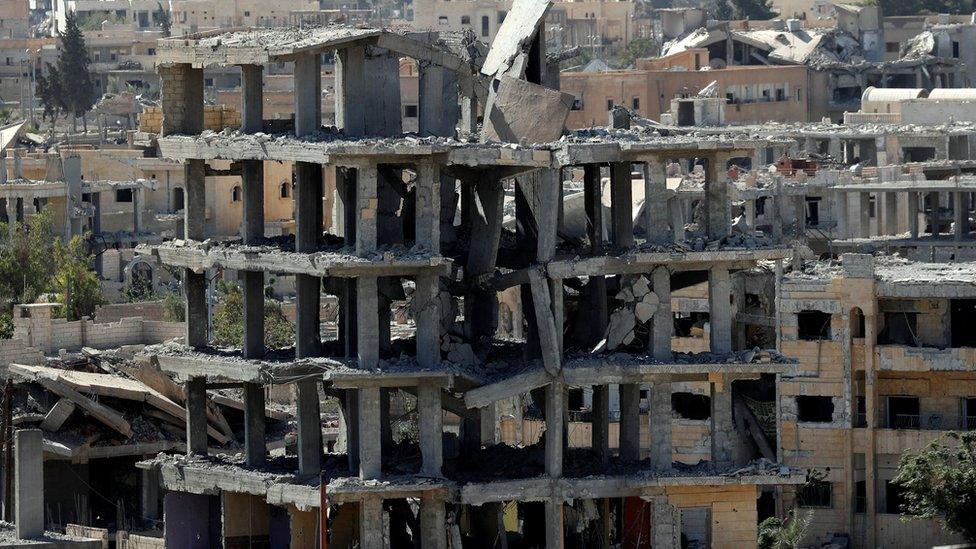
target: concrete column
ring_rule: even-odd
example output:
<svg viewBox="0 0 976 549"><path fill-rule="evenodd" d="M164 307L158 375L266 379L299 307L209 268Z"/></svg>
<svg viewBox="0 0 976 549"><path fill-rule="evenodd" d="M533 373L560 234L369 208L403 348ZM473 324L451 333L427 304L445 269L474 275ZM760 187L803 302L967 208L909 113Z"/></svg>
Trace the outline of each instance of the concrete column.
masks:
<svg viewBox="0 0 976 549"><path fill-rule="evenodd" d="M640 420L639 413L640 385L633 383L619 385L619 404L620 412L619 435L619 454L621 462L635 462L640 460Z"/></svg>
<svg viewBox="0 0 976 549"><path fill-rule="evenodd" d="M360 531L360 549L385 549L389 546L386 537L386 528L384 522L383 499L379 496L365 498L361 504Z"/></svg>
<svg viewBox="0 0 976 549"><path fill-rule="evenodd" d="M941 213L940 209L941 205L941 197L939 192L931 192L928 193L930 205L931 206L928 220L931 230L931 236L937 236L941 231Z"/></svg>
<svg viewBox="0 0 976 549"><path fill-rule="evenodd" d="M563 468L563 432L565 428L565 389L562 383L558 381L554 381L546 386L545 404L546 410L545 419L546 429L544 434L545 438L545 464L546 474L553 479L561 477Z"/></svg>
<svg viewBox="0 0 976 549"><path fill-rule="evenodd" d="M613 162L610 167L611 184L610 188L611 194L611 241L615 249L626 249L634 245L634 232L632 212L633 208L633 195L631 176L631 162Z"/></svg>
<svg viewBox="0 0 976 549"><path fill-rule="evenodd" d="M898 226L898 219L897 192L888 192L884 194L884 230L882 234L887 235L895 235L899 233Z"/></svg>
<svg viewBox="0 0 976 549"><path fill-rule="evenodd" d="M439 386L429 382L422 382L417 388L417 401L419 432L419 441L422 457L421 474L427 476L440 477L443 458L442 442L443 436L443 417L441 403L441 390Z"/></svg>
<svg viewBox="0 0 976 549"><path fill-rule="evenodd" d="M263 65L241 65L241 72L242 108L241 115L242 123L241 130L245 133L257 133L263 131Z"/></svg>
<svg viewBox="0 0 976 549"><path fill-rule="evenodd" d="M94 235L98 235L102 233L101 224L101 192L91 192L90 197L91 203L93 207L92 232ZM97 274L101 277L104 267L103 254L97 254L94 258L94 268Z"/></svg>
<svg viewBox="0 0 976 549"><path fill-rule="evenodd" d="M670 273L667 267L661 266L654 269L652 276L653 290L658 299L658 307L653 316L652 328L653 332L651 354L656 360L667 361L672 359L672 351L673 319L671 307Z"/></svg>
<svg viewBox="0 0 976 549"><path fill-rule="evenodd" d="M359 418L358 420L359 407L358 390L354 389L345 389L343 399L340 403L340 437L345 436L345 447L348 458L348 466L350 471L359 471L359 444L358 440L359 432Z"/></svg>
<svg viewBox="0 0 976 549"><path fill-rule="evenodd" d="M849 219L848 194L841 191L832 191L833 202L832 206L836 223L835 233L835 237L841 239L849 238L852 234Z"/></svg>
<svg viewBox="0 0 976 549"><path fill-rule="evenodd" d="M323 451L321 428L320 407L318 389L318 382L314 379L306 379L296 383L296 399L297 417L299 474L303 476L310 475L318 475L321 470L321 462Z"/></svg>
<svg viewBox="0 0 976 549"><path fill-rule="evenodd" d="M969 232L968 197L968 193L962 192L953 192L954 214L954 224L955 228L954 233L955 240L960 241L968 238Z"/></svg>
<svg viewBox="0 0 976 549"><path fill-rule="evenodd" d="M241 172L244 208L243 219L241 223L241 240L246 244L257 244L264 236L264 163L256 160L244 160ZM244 356L248 358L256 358L264 354L264 271L243 271L240 276L244 286Z"/></svg>
<svg viewBox="0 0 976 549"><path fill-rule="evenodd" d="M671 382L654 382L651 391L650 424L651 449L650 447L651 467L656 471L666 471L672 468L672 427Z"/></svg>
<svg viewBox="0 0 976 549"><path fill-rule="evenodd" d="M377 278L373 277L358 277L356 281L357 325L357 355L361 368L375 368L379 361L379 326Z"/></svg>
<svg viewBox="0 0 976 549"><path fill-rule="evenodd" d="M564 525L563 502L557 498L545 500L546 542L546 549L563 549L564 545Z"/></svg>
<svg viewBox="0 0 976 549"><path fill-rule="evenodd" d="M866 192L860 192L855 194L856 202L855 210L858 214L858 231L855 236L859 238L870 238L870 193Z"/></svg>
<svg viewBox="0 0 976 549"><path fill-rule="evenodd" d="M913 239L919 239L919 215L918 211L919 201L919 193L912 191L907 193L908 224L910 236Z"/></svg>
<svg viewBox="0 0 976 549"><path fill-rule="evenodd" d="M433 497L433 492L427 491L422 493L420 504L421 546L425 549L447 549L446 522L446 511L444 501Z"/></svg>
<svg viewBox="0 0 976 549"><path fill-rule="evenodd" d="M377 248L377 212L378 204L377 189L378 173L376 164L368 163L357 167L356 196L356 208L359 212L356 216L356 254L363 255L371 253Z"/></svg>
<svg viewBox="0 0 976 549"><path fill-rule="evenodd" d="M208 441L207 427L208 429L206 394L206 377L192 377L185 383L186 407L187 454L195 454L206 455L208 451L207 445Z"/></svg>
<svg viewBox="0 0 976 549"><path fill-rule="evenodd" d="M250 467L258 467L264 464L266 460L265 421L265 395L262 385L255 383L244 383L244 410L246 463Z"/></svg>
<svg viewBox="0 0 976 549"><path fill-rule="evenodd" d="M418 128L420 135L428 136L454 137L460 114L458 99L459 88L457 74L453 71L443 67L423 62L420 67L419 83Z"/></svg>
<svg viewBox="0 0 976 549"><path fill-rule="evenodd" d="M6 199L6 209L8 224L8 229L9 237L12 238L16 235L17 227L17 217L16 198L12 198L8 195Z"/></svg>
<svg viewBox="0 0 976 549"><path fill-rule="evenodd" d="M318 131L321 126L321 55L317 53L302 53L297 56L294 62L294 99L295 121L295 135L301 137Z"/></svg>
<svg viewBox="0 0 976 549"><path fill-rule="evenodd" d="M680 539L680 512L668 502L668 498L666 494L652 496L652 515L651 519L652 529L652 548L657 549L677 549L681 548Z"/></svg>
<svg viewBox="0 0 976 549"><path fill-rule="evenodd" d="M593 395L592 400L592 438L591 447L600 457L602 463L607 464L610 456L609 443L609 386L605 384L592 386Z"/></svg>
<svg viewBox="0 0 976 549"><path fill-rule="evenodd" d="M186 239L201 241L206 238L206 218L205 214L206 202L205 171L205 163L201 160L187 160L184 166L185 190L184 215L184 230Z"/></svg>
<svg viewBox="0 0 976 549"><path fill-rule="evenodd" d="M441 207L439 187L441 183L440 166L432 161L425 161L417 164L416 203L415 226L416 244L434 253L439 252L440 244L440 211Z"/></svg>
<svg viewBox="0 0 976 549"><path fill-rule="evenodd" d="M359 414L359 476L364 479L372 479L380 477L382 473L382 453L380 411L380 387L364 387L359 389Z"/></svg>
<svg viewBox="0 0 976 549"><path fill-rule="evenodd" d="M159 471L156 469L145 469L140 471L141 482L140 499L140 509L142 514L146 519L157 520L161 518L159 501L160 497L160 484Z"/></svg>
<svg viewBox="0 0 976 549"><path fill-rule="evenodd" d="M138 234L141 230L142 225L141 202L141 198L142 190L140 186L136 188L131 189L133 216L132 224L133 228L133 233Z"/></svg>
<svg viewBox="0 0 976 549"><path fill-rule="evenodd" d="M186 345L196 348L207 346L208 340L207 295L206 297L207 278L205 273L195 273L188 269L184 269L184 275L183 282L185 302L186 334Z"/></svg>
<svg viewBox="0 0 976 549"><path fill-rule="evenodd" d="M677 242L681 242L685 240L685 218L682 207L681 200L676 196L671 196L667 201L671 223L673 240Z"/></svg>
<svg viewBox="0 0 976 549"><path fill-rule="evenodd" d="M440 343L441 317L439 291L439 276L431 271L424 271L416 277L416 285L413 304L413 310L416 326L417 362L423 368L431 368L440 363L441 355Z"/></svg>
<svg viewBox="0 0 976 549"><path fill-rule="evenodd" d="M15 432L15 496L14 513L16 537L20 539L31 539L44 535L44 485L43 462L43 438L42 431L38 429L22 429Z"/></svg>
<svg viewBox="0 0 976 549"><path fill-rule="evenodd" d="M366 102L361 100L368 95L367 88L368 84L366 74L366 53L365 46L356 46L337 50L335 58L335 118L336 126L342 130L347 136L362 136L366 130Z"/></svg>
<svg viewBox="0 0 976 549"><path fill-rule="evenodd" d="M172 66L159 67L162 120L160 135L165 136L179 134L186 134L191 135L200 133L203 129L204 86L203 69L193 69L190 64L180 64Z"/></svg>
<svg viewBox="0 0 976 549"><path fill-rule="evenodd" d="M730 297L731 293L731 282L729 270L721 265L710 268L708 281L709 299L710 350L714 353L723 354L732 352L732 321Z"/></svg>
<svg viewBox="0 0 976 549"><path fill-rule="evenodd" d="M706 213L705 226L708 239L715 240L725 237L729 234L730 221L727 210L729 202L727 177L725 173L725 156L713 155L707 159L706 167L705 190Z"/></svg>
<svg viewBox="0 0 976 549"><path fill-rule="evenodd" d="M679 226L673 215L669 215L669 203L666 182L666 176L664 164L659 161L651 161L643 164L645 203L644 201L643 219L647 240L653 242L667 242L670 237L668 230L669 224L674 225L676 234ZM673 237L677 240L677 234Z"/></svg>
<svg viewBox="0 0 976 549"><path fill-rule="evenodd" d="M806 229L806 204L805 195L801 195L794 197L794 206L796 229L795 235L799 238L804 237Z"/></svg>
<svg viewBox="0 0 976 549"><path fill-rule="evenodd" d="M712 463L718 468L724 468L732 466L732 453L735 446L735 431L732 416L732 390L731 383L719 377L710 384L711 390L711 404L712 408L710 420L712 437L711 454Z"/></svg>
<svg viewBox="0 0 976 549"><path fill-rule="evenodd" d="M295 195L296 251L306 253L317 251L322 232L321 208L322 192L322 165L306 163L295 163L296 182ZM299 359L319 355L321 343L319 310L320 306L321 283L319 277L301 274L295 276L296 288L296 355Z"/></svg>

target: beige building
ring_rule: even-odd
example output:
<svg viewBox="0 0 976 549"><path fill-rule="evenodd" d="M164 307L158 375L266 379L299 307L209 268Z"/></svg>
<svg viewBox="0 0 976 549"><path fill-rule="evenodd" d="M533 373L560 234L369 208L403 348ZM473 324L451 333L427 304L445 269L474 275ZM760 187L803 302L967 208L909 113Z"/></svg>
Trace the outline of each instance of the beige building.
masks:
<svg viewBox="0 0 976 549"><path fill-rule="evenodd" d="M725 119L728 124L761 123L770 120L804 122L811 119L809 72L806 66L735 66L717 70L703 71L699 69L709 66L709 52L704 48L687 50L664 58L638 60L636 69L602 72L565 72L561 74L561 90L575 95L576 99L566 124L569 128L578 128L606 124L608 112L612 107L619 105L635 111L646 118L660 120L661 114L670 110L671 99L694 97L713 81L718 83L718 97L726 97Z"/></svg>

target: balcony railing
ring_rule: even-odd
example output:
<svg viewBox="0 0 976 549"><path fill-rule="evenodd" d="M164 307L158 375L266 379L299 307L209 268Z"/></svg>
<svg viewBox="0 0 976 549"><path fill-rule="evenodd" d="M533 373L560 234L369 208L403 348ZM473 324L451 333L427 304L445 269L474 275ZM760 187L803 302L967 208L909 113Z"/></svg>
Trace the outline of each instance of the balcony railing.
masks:
<svg viewBox="0 0 976 549"><path fill-rule="evenodd" d="M854 428L863 428L867 427L866 414L865 412L858 412L854 414Z"/></svg>
<svg viewBox="0 0 976 549"><path fill-rule="evenodd" d="M967 417L962 418L961 424L962 422L961 428L964 430L976 430L976 416L967 416Z"/></svg>
<svg viewBox="0 0 976 549"><path fill-rule="evenodd" d="M891 418L891 424L888 428L899 429L920 429L921 422L920 419L920 415L914 414L894 414Z"/></svg>

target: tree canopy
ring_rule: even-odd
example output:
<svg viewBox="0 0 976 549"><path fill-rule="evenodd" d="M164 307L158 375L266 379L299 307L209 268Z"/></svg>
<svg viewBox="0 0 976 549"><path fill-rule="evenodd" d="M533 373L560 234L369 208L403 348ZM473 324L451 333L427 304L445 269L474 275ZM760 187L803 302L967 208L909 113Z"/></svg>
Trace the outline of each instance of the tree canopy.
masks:
<svg viewBox="0 0 976 549"><path fill-rule="evenodd" d="M976 456L976 432L949 432L941 439L935 440L923 449L906 453L902 456L894 482L903 487L905 502L902 511L918 517L940 519L947 530L959 533L971 542L976 542Z"/></svg>
<svg viewBox="0 0 976 549"><path fill-rule="evenodd" d="M74 13L69 11L66 16L64 32L59 31L60 51L56 65L46 64L46 75L40 75L37 80L39 98L43 107L43 117L52 119L52 125L62 113L73 116L72 121L88 112L95 103L96 95L93 75L90 69L90 60L84 36Z"/></svg>
<svg viewBox="0 0 976 549"><path fill-rule="evenodd" d="M239 347L243 345L243 325L244 319L243 294L239 286L231 284L221 284L218 288L223 296L223 308L213 316L213 342L218 345ZM292 325L285 316L278 302L266 298L264 305L264 342L267 348L280 348L289 346L294 344L294 333Z"/></svg>

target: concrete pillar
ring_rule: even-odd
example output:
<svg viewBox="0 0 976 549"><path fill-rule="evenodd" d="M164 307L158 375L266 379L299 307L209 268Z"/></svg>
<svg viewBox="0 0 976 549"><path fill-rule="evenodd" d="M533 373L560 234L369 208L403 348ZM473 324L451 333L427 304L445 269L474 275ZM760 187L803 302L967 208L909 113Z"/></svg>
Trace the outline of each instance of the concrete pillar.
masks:
<svg viewBox="0 0 976 549"><path fill-rule="evenodd" d="M321 90L321 53L301 53L294 60L294 99L295 121L295 135L301 137L318 131L321 126ZM296 196L296 205L298 204Z"/></svg>
<svg viewBox="0 0 976 549"><path fill-rule="evenodd" d="M194 135L203 131L204 115L204 86L203 69L192 68L190 64L179 64L174 66L159 67L158 71L160 78L160 95L162 116L160 136L180 134Z"/></svg>
<svg viewBox="0 0 976 549"><path fill-rule="evenodd" d="M413 310L416 326L417 361L422 368L434 368L440 363L441 357L440 341L441 317L439 290L439 276L431 271L424 271L416 276Z"/></svg>
<svg viewBox="0 0 976 549"><path fill-rule="evenodd" d="M666 176L664 164L659 161L651 161L643 164L645 200L643 213L644 217L643 223L646 231L647 240L651 242L667 242L671 236L668 231L669 224L674 226L674 239L678 240L679 224L681 225L680 230L683 234L683 220L675 218L674 211L668 212L670 207L666 183Z"/></svg>
<svg viewBox="0 0 976 549"><path fill-rule="evenodd" d="M430 136L453 137L455 133L460 114L458 99L458 78L455 72L444 67L426 63L421 63L419 81L418 128L420 136Z"/></svg>
<svg viewBox="0 0 976 549"><path fill-rule="evenodd" d="M879 233L886 235L895 235L899 233L898 226L898 219L897 192L888 192L883 194L884 200L884 230Z"/></svg>
<svg viewBox="0 0 976 549"><path fill-rule="evenodd" d="M633 206L631 171L631 162L615 162L610 164L611 188L611 219L610 225L611 241L615 249L626 249L634 245L634 232L632 212Z"/></svg>
<svg viewBox="0 0 976 549"><path fill-rule="evenodd" d="M565 408L565 389L562 383L558 381L554 381L546 386L545 403L546 412L545 417L545 469L548 476L553 479L562 477L563 463L563 433L565 426L564 412Z"/></svg>
<svg viewBox="0 0 976 549"><path fill-rule="evenodd" d="M185 383L186 408L187 454L195 454L206 455L208 451L207 445L208 441L207 429L208 425L207 414L206 377L192 377Z"/></svg>
<svg viewBox="0 0 976 549"><path fill-rule="evenodd" d="M730 297L731 293L731 282L729 270L721 265L710 268L708 281L709 299L709 324L710 328L709 337L711 352L719 354L731 353L732 349L732 321Z"/></svg>
<svg viewBox="0 0 976 549"><path fill-rule="evenodd" d="M380 477L382 473L382 462L380 408L380 387L363 387L358 390L359 394L358 402L359 408L359 476L364 479L372 479Z"/></svg>
<svg viewBox="0 0 976 549"><path fill-rule="evenodd" d="M835 237L841 239L849 238L852 234L849 219L848 194L841 191L832 191L833 202L832 206L836 223L835 233Z"/></svg>
<svg viewBox="0 0 976 549"><path fill-rule="evenodd" d="M735 431L732 416L732 383L720 377L711 382L711 404L712 408L710 420L712 437L711 452L711 460L715 467L720 468L730 467L733 463L732 453L735 446Z"/></svg>
<svg viewBox="0 0 976 549"><path fill-rule="evenodd" d="M858 213L858 231L855 236L859 238L870 238L870 193L866 192L859 192L854 195L856 199L856 205L854 211Z"/></svg>
<svg viewBox="0 0 976 549"><path fill-rule="evenodd" d="M620 412L619 435L619 457L622 462L632 463L640 460L640 417L639 413L640 385L635 383L619 384L619 404Z"/></svg>
<svg viewBox="0 0 976 549"><path fill-rule="evenodd" d="M242 194L244 210L241 225L241 240L246 244L257 244L264 236L264 162L246 159L243 163L241 172ZM256 358L264 354L264 271L242 271L241 278L244 288L244 356L248 358Z"/></svg>
<svg viewBox="0 0 976 549"><path fill-rule="evenodd" d="M44 485L43 462L43 435L40 429L22 429L15 432L15 494L14 513L16 537L20 539L31 539L44 535Z"/></svg>
<svg viewBox="0 0 976 549"><path fill-rule="evenodd" d="M806 231L806 202L805 195L799 195L794 198L794 207L796 228L795 233L798 238L803 238Z"/></svg>
<svg viewBox="0 0 976 549"><path fill-rule="evenodd" d="M263 131L263 65L241 65L241 74L242 105L241 116L242 123L241 130L245 133L257 133Z"/></svg>
<svg viewBox="0 0 976 549"><path fill-rule="evenodd" d="M321 428L320 407L318 389L318 382L314 379L305 379L296 383L296 405L297 417L299 474L303 476L310 475L318 475L321 470L321 462L323 451Z"/></svg>
<svg viewBox="0 0 976 549"><path fill-rule="evenodd" d="M101 192L91 192L90 198L93 209L92 226L92 232L94 235L98 235L102 233L101 224ZM101 277L104 267L104 261L103 254L100 253L94 256L94 268L97 274Z"/></svg>
<svg viewBox="0 0 976 549"><path fill-rule="evenodd" d="M939 192L930 192L928 194L930 206L930 212L928 216L928 220L931 230L931 236L937 236L941 231L941 197Z"/></svg>
<svg viewBox="0 0 976 549"><path fill-rule="evenodd" d="M196 273L186 268L183 281L186 306L186 344L191 347L201 347L207 344L208 332L207 298L206 293L207 282L205 273ZM201 241L206 238L205 204L206 198L204 162L199 160L188 160L185 165L185 184L184 231L187 239Z"/></svg>
<svg viewBox="0 0 976 549"><path fill-rule="evenodd" d="M378 299L377 278L362 276L356 279L357 329L357 354L360 368L375 368L379 361L379 352Z"/></svg>
<svg viewBox="0 0 976 549"><path fill-rule="evenodd" d="M954 214L954 234L955 240L960 241L968 238L969 232L968 197L968 192L953 192Z"/></svg>
<svg viewBox="0 0 976 549"><path fill-rule="evenodd" d="M422 492L420 504L420 531L421 545L424 549L447 549L446 522L446 511L444 501L433 497L433 491Z"/></svg>
<svg viewBox="0 0 976 549"><path fill-rule="evenodd" d="M650 434L651 444L650 453L652 469L656 471L669 471L672 466L672 425L671 382L655 382L651 389L650 424Z"/></svg>
<svg viewBox="0 0 976 549"><path fill-rule="evenodd" d="M442 475L441 469L443 458L442 444L443 434L443 417L441 403L441 390L439 386L429 382L422 382L417 388L417 401L419 432L419 441L422 458L421 474L427 476L438 477ZM443 502L437 502L442 506Z"/></svg>
<svg viewBox="0 0 976 549"><path fill-rule="evenodd" d="M160 510L160 484L159 471L156 469L144 469L140 471L141 482L140 499L140 507L141 513L146 519L157 520L161 519Z"/></svg>
<svg viewBox="0 0 976 549"><path fill-rule="evenodd" d="M605 384L592 386L593 395L592 398L592 439L591 446L595 453L599 455L603 464L608 463L610 455L609 444L609 386Z"/></svg>
<svg viewBox="0 0 976 549"><path fill-rule="evenodd" d="M563 502L557 498L553 498L545 501L546 541L546 549L563 549L564 545L564 525Z"/></svg>
<svg viewBox="0 0 976 549"><path fill-rule="evenodd" d="M652 276L653 290L658 299L658 307L653 316L652 329L652 345L651 354L656 360L667 361L672 359L672 351L673 319L671 307L670 273L667 267L661 266L654 269Z"/></svg>
<svg viewBox="0 0 976 549"><path fill-rule="evenodd" d="M365 498L361 504L360 531L360 549L386 549L388 545L386 537L386 528L384 524L383 499L379 496Z"/></svg>
<svg viewBox="0 0 976 549"><path fill-rule="evenodd" d="M671 221L672 233L673 240L677 242L681 242L685 240L685 218L682 207L681 200L676 196L671 196L668 201L669 216Z"/></svg>
<svg viewBox="0 0 976 549"><path fill-rule="evenodd" d="M415 224L416 244L434 253L440 252L440 211L441 207L439 187L441 183L440 166L432 161L425 161L417 164L417 181L415 186L416 192Z"/></svg>
<svg viewBox="0 0 976 549"><path fill-rule="evenodd" d="M667 494L652 495L652 515L651 519L652 529L652 548L657 549L677 549L681 548L680 539L680 512L668 502Z"/></svg>
<svg viewBox="0 0 976 549"><path fill-rule="evenodd" d="M337 50L335 58L335 124L348 136L362 136L366 130L366 103L362 99L368 95L367 88L368 84L366 74L366 53L365 46L355 46Z"/></svg>
<svg viewBox="0 0 976 549"><path fill-rule="evenodd" d="M911 191L907 193L908 224L910 236L913 239L918 239L919 235L919 215L918 211L919 201L918 202L919 195L917 192Z"/></svg>
<svg viewBox="0 0 976 549"><path fill-rule="evenodd" d="M376 163L367 163L357 167L356 190L356 208L358 212L355 218L356 222L356 254L365 255L373 252L377 245L377 209L378 205L377 188L378 175Z"/></svg>
<svg viewBox="0 0 976 549"><path fill-rule="evenodd" d="M354 389L346 389L340 404L340 437L345 436L345 448L348 458L348 466L350 471L359 471L359 444L358 440L359 432L359 418L358 420L359 407L358 390Z"/></svg>
<svg viewBox="0 0 976 549"><path fill-rule="evenodd" d="M6 209L8 224L8 232L10 238L14 238L17 230L17 216L16 199L9 196L6 199Z"/></svg>
<svg viewBox="0 0 976 549"><path fill-rule="evenodd" d="M206 273L195 273L189 269L184 269L183 285L185 301L186 335L186 344L191 347L197 348L206 346L208 342L207 285Z"/></svg>
<svg viewBox="0 0 976 549"><path fill-rule="evenodd" d="M725 173L725 156L713 155L706 160L705 199L706 212L705 225L708 240L716 240L729 235L730 221L727 210L729 202L727 177Z"/></svg>
<svg viewBox="0 0 976 549"><path fill-rule="evenodd" d="M249 467L258 467L264 464L266 460L265 421L265 395L262 385L255 383L244 383L244 392L245 451L246 457L246 462Z"/></svg>
<svg viewBox="0 0 976 549"><path fill-rule="evenodd" d="M295 164L296 185L295 194L296 251L307 253L317 251L322 232L321 204L322 196L322 165L301 162ZM296 356L302 358L318 356L321 344L319 311L320 306L321 283L319 277L301 274L295 276L296 288Z"/></svg>

